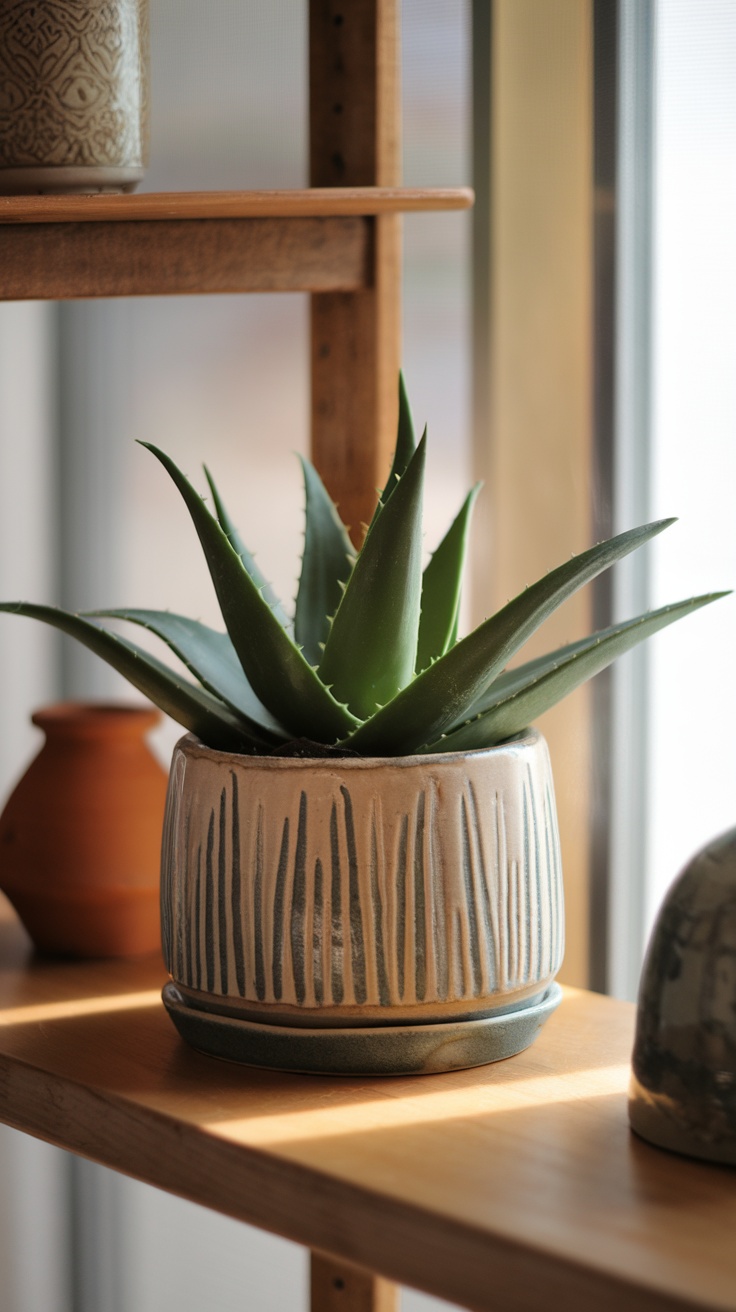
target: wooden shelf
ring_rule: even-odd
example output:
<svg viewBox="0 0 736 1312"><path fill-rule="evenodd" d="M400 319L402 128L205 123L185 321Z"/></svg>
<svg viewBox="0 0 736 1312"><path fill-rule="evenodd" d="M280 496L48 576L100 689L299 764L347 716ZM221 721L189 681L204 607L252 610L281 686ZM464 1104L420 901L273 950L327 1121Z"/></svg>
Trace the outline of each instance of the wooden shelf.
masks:
<svg viewBox="0 0 736 1312"><path fill-rule="evenodd" d="M372 216L389 213L461 210L473 206L473 191L468 188L434 188L324 187L298 190L272 190L217 192L143 193L130 195L0 196L0 223L112 222L182 220L209 220L223 218L263 218Z"/></svg>
<svg viewBox="0 0 736 1312"><path fill-rule="evenodd" d="M572 989L528 1052L480 1070L411 1078L338 1080L251 1070L200 1056L181 1042L159 1001L164 972L159 960L59 964L36 959L15 924L0 925L0 1116L6 1123L165 1189L380 1274L474 1309L536 1312L541 1305L573 1312L679 1312L736 1308L736 1192L733 1171L676 1157L635 1139L625 1114L634 1008Z"/></svg>
<svg viewBox="0 0 736 1312"><path fill-rule="evenodd" d="M0 299L73 299L93 297L280 291L331 292L358 291L373 285L373 221L381 215L465 209L473 203L468 189L413 189L368 187L246 192L119 195L0 197Z"/></svg>

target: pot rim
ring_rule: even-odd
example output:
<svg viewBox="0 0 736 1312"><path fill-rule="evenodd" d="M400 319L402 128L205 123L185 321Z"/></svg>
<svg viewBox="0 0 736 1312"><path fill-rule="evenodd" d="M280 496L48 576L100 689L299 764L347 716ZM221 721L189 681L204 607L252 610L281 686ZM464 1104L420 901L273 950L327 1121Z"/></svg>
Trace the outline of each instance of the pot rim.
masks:
<svg viewBox="0 0 736 1312"><path fill-rule="evenodd" d="M193 733L187 733L177 741L175 750L180 749L190 755L198 756L213 762L220 761L232 768L236 766L248 768L291 769L309 767L311 771L320 768L328 771L377 769L386 767L411 768L456 764L467 760L512 755L534 748L545 741L542 734L535 728L530 727L504 742L488 747L461 751L393 756L361 756L357 755L309 757L237 753L209 747Z"/></svg>

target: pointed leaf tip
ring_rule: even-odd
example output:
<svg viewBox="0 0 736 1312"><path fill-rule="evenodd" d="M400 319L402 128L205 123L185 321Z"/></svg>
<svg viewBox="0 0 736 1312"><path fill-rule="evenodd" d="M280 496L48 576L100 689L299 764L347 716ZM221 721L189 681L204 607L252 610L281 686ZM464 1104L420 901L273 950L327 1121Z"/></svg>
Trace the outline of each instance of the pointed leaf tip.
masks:
<svg viewBox="0 0 736 1312"><path fill-rule="evenodd" d="M414 676L421 590L422 527L421 518L426 446L424 438L416 449L396 489L372 523L337 610L328 636L319 676L335 687L335 694L361 719L373 714L376 702L388 703Z"/></svg>

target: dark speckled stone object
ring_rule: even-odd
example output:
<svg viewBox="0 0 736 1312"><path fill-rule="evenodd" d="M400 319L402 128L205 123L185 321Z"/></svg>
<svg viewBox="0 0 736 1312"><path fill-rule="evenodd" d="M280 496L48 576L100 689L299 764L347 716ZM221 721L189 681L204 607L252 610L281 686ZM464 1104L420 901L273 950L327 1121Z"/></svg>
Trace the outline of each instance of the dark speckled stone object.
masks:
<svg viewBox="0 0 736 1312"><path fill-rule="evenodd" d="M736 832L733 828L695 856L669 890L652 935L640 986L629 1110L631 1126L638 1135L663 1148L721 1163L736 1165Z"/></svg>

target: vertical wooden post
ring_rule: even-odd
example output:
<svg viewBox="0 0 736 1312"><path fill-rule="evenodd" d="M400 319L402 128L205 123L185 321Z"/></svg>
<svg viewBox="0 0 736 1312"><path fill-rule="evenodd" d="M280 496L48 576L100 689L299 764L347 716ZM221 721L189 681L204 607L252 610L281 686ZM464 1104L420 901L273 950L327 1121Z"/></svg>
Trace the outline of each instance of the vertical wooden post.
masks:
<svg viewBox="0 0 736 1312"><path fill-rule="evenodd" d="M400 358L401 222L399 216L382 216L373 220L375 239L373 284L359 293L323 294L312 296L312 451L314 460L356 541L362 537L361 524L369 522L376 500L376 490L386 479L396 434L398 373ZM399 0L310 0L310 181L313 186L364 185L396 185L400 182Z"/></svg>
<svg viewBox="0 0 736 1312"><path fill-rule="evenodd" d="M311 1312L398 1312L398 1289L393 1283L351 1266L337 1262L323 1254L313 1252L311 1256Z"/></svg>
<svg viewBox="0 0 736 1312"><path fill-rule="evenodd" d="M401 229L398 215L374 218L374 274L371 288L357 293L313 295L311 313L312 456L357 545L375 507L376 491L385 482L396 433L398 372L400 363ZM364 185L397 186L401 175L399 50L399 0L310 0L310 183L314 186ZM398 1289L391 1283L313 1252L311 1256L311 1312L398 1312Z"/></svg>

